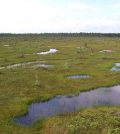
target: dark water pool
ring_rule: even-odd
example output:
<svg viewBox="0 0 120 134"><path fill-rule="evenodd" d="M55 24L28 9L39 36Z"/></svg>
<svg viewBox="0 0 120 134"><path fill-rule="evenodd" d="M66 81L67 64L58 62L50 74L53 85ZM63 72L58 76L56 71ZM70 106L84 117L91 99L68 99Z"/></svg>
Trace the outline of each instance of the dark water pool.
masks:
<svg viewBox="0 0 120 134"><path fill-rule="evenodd" d="M14 120L17 124L25 126L29 126L30 125L37 120L46 117L55 116L53 115L68 113L76 111L81 108L88 107L92 107L100 105L105 106L103 105L112 106L120 105L120 86L113 86L115 87L105 88L99 88L95 90L84 92L81 93L77 96L67 97L69 96L58 96L50 100L45 102L33 103L28 107L28 113L22 116L14 118Z"/></svg>

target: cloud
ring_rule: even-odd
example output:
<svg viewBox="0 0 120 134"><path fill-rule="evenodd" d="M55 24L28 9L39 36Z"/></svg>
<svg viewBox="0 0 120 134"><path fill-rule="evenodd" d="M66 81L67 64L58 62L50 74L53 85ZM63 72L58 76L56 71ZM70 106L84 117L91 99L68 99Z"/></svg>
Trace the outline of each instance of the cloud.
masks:
<svg viewBox="0 0 120 134"><path fill-rule="evenodd" d="M93 6L88 4L77 2L68 2L67 4L69 8L79 10L83 10L81 11L88 10L93 10L97 9Z"/></svg>
<svg viewBox="0 0 120 134"><path fill-rule="evenodd" d="M48 5L43 3L44 2L40 2L37 0L19 0L21 1L13 0L0 0L0 14L1 18L3 18L7 20L8 18L10 22L13 19L18 20L23 19L21 20L28 19L33 19L31 20L37 19L41 19L41 20L45 18L49 17L54 14L55 11L54 10L51 6Z"/></svg>
<svg viewBox="0 0 120 134"><path fill-rule="evenodd" d="M70 32L119 32L120 24L120 20L112 20L112 18L99 18L95 19L83 19L75 20L71 19L67 20L64 20L60 22L55 25L54 24L54 29L53 29L54 31L67 32L67 31ZM58 28L59 26L59 30Z"/></svg>
<svg viewBox="0 0 120 134"><path fill-rule="evenodd" d="M113 3L112 8L120 8L120 3L116 4L114 4Z"/></svg>
<svg viewBox="0 0 120 134"><path fill-rule="evenodd" d="M48 2L48 0L0 0L0 32L11 32L15 33L38 32L38 33L43 32L101 32L110 32L119 31L120 27L120 21L119 17L118 12L111 12L114 10L108 9L106 13L106 7L105 10L103 5L102 11L96 8L100 6L98 5L88 4L87 1L83 3L84 2L74 2L76 1L70 2L65 2L59 3L60 1L56 3L52 0L53 2ZM118 3L116 6L114 5L117 9Z"/></svg>

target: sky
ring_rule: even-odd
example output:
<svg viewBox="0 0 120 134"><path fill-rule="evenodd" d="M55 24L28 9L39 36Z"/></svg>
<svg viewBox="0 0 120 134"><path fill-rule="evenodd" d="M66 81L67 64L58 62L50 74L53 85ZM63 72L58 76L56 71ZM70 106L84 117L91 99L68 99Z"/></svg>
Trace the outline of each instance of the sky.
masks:
<svg viewBox="0 0 120 134"><path fill-rule="evenodd" d="M70 32L92 32L111 33L120 33L120 0L0 0L0 33L49 33Z"/></svg>

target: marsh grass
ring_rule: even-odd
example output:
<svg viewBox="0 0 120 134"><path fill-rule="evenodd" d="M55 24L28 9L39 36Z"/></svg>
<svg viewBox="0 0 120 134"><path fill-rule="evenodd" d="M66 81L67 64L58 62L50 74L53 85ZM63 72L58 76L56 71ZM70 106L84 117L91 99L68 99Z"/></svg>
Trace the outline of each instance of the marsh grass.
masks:
<svg viewBox="0 0 120 134"><path fill-rule="evenodd" d="M0 119L0 133L3 134L31 134L43 133L47 134L49 131L49 134L68 133L68 129L65 127L67 122L73 119L73 126L75 125L74 122L76 114L81 118L81 114L80 116L79 113L74 114L70 114L71 119L68 118L69 114L63 116L46 119L41 128L40 122L36 123L37 128L34 125L29 128L19 127L21 126L13 124L13 117L23 114L27 111L27 107L31 102L40 101L44 101L49 99L57 95L70 95L100 87L116 85L120 84L120 72L109 71L115 62L120 62L120 49L119 38L111 37L73 37L70 36L66 37L52 36L54 37L37 36L31 35L33 36L21 35L15 36L11 35L11 36L0 37L0 67L18 63L30 61L34 61L41 60L46 61L46 63L54 66L53 68L43 69L45 68L22 68L18 67L11 70L5 69L0 70ZM73 74L86 74L91 76L91 79L79 79L69 80L65 77ZM60 51L54 54L42 55L33 54L39 51L45 51L51 49L49 48L54 48ZM119 131L114 127L111 126L115 123L111 121L109 124L110 125L109 130L111 134L113 130L114 131ZM112 50L112 53L99 53L100 50ZM78 124L78 130L72 129L73 133L83 128ZM87 47L83 52L82 47L87 43ZM9 49L3 46L7 44L11 45ZM99 110L93 108L98 114L97 116L99 117ZM109 113L113 109L111 108L105 110ZM98 129L95 129L96 134L99 132L99 126ZM89 128L90 134L92 134L92 130L93 129ZM112 116L110 113L108 117L112 118ZM109 131L106 127L105 132ZM26 56L22 57L18 55L24 55ZM120 110L117 107L115 111ZM86 134L84 130L82 134ZM93 114L90 112L88 111L89 114ZM24 54L30 54L29 56ZM108 121L106 118L106 124Z"/></svg>

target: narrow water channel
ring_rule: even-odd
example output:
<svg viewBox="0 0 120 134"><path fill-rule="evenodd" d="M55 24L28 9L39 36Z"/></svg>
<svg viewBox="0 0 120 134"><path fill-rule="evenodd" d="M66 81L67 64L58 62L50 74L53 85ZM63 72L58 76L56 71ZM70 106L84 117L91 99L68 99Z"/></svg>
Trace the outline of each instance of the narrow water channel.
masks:
<svg viewBox="0 0 120 134"><path fill-rule="evenodd" d="M4 66L0 67L0 70L5 69L12 69L20 67L23 68L27 67L32 68L40 68L38 67L47 68L52 67L52 65L42 64L46 62L47 61L32 61L30 62L25 62L21 63L13 64L6 66Z"/></svg>

